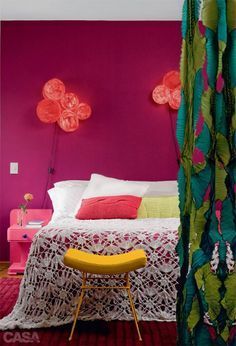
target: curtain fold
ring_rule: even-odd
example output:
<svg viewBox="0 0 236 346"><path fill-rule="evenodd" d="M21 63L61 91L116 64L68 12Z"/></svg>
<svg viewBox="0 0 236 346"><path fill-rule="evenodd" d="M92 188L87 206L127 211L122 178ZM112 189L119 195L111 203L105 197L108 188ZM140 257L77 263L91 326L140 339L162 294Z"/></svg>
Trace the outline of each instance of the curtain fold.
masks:
<svg viewBox="0 0 236 346"><path fill-rule="evenodd" d="M178 177L181 223L179 230L179 241L177 247L181 271L178 287L177 316L178 340L178 346L236 345L236 267L235 263L236 255L236 194L236 0L202 0L185 0L183 8L182 33L182 48L180 65L182 92L182 98L178 116L176 134L181 154L181 162ZM202 23L199 22L200 8L202 4Z"/></svg>

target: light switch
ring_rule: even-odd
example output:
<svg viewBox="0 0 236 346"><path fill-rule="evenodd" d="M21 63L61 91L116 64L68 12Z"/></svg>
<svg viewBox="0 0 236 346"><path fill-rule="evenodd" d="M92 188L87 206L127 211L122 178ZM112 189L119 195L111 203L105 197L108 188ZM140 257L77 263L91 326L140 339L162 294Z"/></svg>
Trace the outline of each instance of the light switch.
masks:
<svg viewBox="0 0 236 346"><path fill-rule="evenodd" d="M18 174L18 162L10 162L10 174Z"/></svg>

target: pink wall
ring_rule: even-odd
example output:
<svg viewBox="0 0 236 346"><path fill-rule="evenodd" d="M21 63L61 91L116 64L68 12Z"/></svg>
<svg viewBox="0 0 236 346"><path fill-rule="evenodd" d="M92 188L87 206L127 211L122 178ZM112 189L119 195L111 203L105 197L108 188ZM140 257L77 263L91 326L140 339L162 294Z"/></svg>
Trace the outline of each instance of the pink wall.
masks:
<svg viewBox="0 0 236 346"><path fill-rule="evenodd" d="M172 69L178 69L180 49L180 22L111 22L45 21L43 22L2 22L2 140L1 199L0 260L6 260L8 256L8 245L6 241L6 231L9 221L9 211L19 205L25 192L32 192L35 198L30 207L41 207L46 183L54 126L41 123L36 117L35 108L41 97L42 86L49 78L58 77L64 81L68 90L76 92L82 100L89 103L93 109L92 118L81 124L79 131L69 134L58 129L58 140L56 153L54 181L65 179L88 179L92 171L120 178L136 180L159 180L176 179L177 168L176 155L172 137L168 107L155 105L151 98L151 91L161 80L164 73ZM9 175L9 164L12 160L19 162L19 175ZM176 121L176 112L172 112L173 121Z"/></svg>

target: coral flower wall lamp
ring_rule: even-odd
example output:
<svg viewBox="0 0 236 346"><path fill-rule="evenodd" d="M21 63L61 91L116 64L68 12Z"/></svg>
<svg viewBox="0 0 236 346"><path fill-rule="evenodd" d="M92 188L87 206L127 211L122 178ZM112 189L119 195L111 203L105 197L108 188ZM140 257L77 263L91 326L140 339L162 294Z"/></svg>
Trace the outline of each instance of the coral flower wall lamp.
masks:
<svg viewBox="0 0 236 346"><path fill-rule="evenodd" d="M42 95L43 93L43 99L38 103L36 111L38 117L42 122L50 124L57 122L61 129L67 132L72 132L78 129L80 120L85 120L90 117L92 112L91 107L87 104L82 102L80 103L77 95L71 92L67 92L64 83L60 80L55 78L46 82L43 88Z"/></svg>
<svg viewBox="0 0 236 346"><path fill-rule="evenodd" d="M152 93L152 97L155 103L160 104L167 104L167 102L169 106L168 108L171 128L171 132L173 143L175 149L176 159L178 167L180 162L180 155L178 146L176 141L175 134L175 122L171 113L171 109L173 110L177 110L180 108L181 98L181 90L180 71L173 70L166 73L163 78L162 83L156 86Z"/></svg>
<svg viewBox="0 0 236 346"><path fill-rule="evenodd" d="M177 71L173 70L165 74L163 79L162 84L156 86L152 93L152 97L154 101L158 104L164 104L168 103L171 108L175 110L178 110L180 106L181 96L180 89L181 91L180 82L180 73Z"/></svg>

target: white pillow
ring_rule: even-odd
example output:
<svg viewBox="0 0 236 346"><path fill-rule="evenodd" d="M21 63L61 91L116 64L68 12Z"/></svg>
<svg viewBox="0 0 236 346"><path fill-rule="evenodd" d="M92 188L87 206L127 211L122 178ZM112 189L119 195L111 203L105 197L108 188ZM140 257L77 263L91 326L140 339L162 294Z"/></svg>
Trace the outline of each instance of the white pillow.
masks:
<svg viewBox="0 0 236 346"><path fill-rule="evenodd" d="M139 183L116 179L97 174L92 174L88 185L75 209L75 214L77 213L80 207L83 198L84 199L93 197L106 196L130 195L142 197L148 189L149 185L148 183Z"/></svg>
<svg viewBox="0 0 236 346"><path fill-rule="evenodd" d="M57 197L56 188L52 188L47 191L51 200L53 208L53 213L51 219L52 220L56 218L56 212L59 208L59 199Z"/></svg>
<svg viewBox="0 0 236 346"><path fill-rule="evenodd" d="M56 218L63 217L74 217L74 211L80 200L83 193L86 187L78 184L77 185L71 186L58 186L48 190L48 193L51 199L53 206L54 212L51 220L55 220Z"/></svg>

